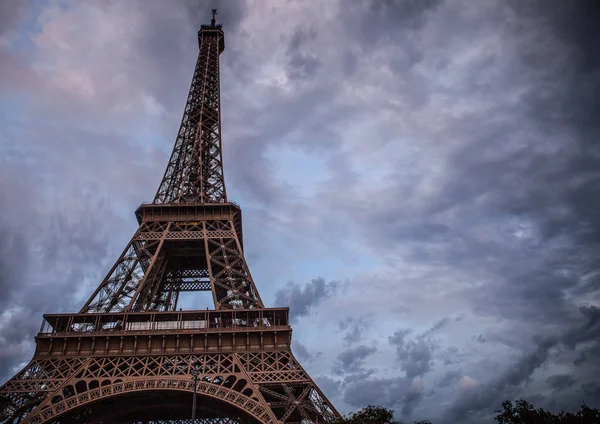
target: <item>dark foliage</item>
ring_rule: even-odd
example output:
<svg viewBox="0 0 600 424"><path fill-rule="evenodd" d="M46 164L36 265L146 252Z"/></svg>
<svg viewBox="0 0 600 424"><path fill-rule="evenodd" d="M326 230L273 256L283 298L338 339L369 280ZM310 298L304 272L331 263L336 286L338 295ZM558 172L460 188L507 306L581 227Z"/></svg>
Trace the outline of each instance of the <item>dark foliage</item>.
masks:
<svg viewBox="0 0 600 424"><path fill-rule="evenodd" d="M577 413L562 412L554 414L541 408L536 409L533 405L522 399L515 402L507 401L502 403L503 410L499 412L495 419L499 424L600 424L600 410L590 408L586 405L582 404L580 409Z"/></svg>
<svg viewBox="0 0 600 424"><path fill-rule="evenodd" d="M388 409L378 406L369 405L357 412L351 414L335 422L335 424L404 424L400 421L398 421L393 418L393 410ZM418 421L413 424L432 424L428 421Z"/></svg>
<svg viewBox="0 0 600 424"><path fill-rule="evenodd" d="M502 402L502 411L495 411L499 414L494 419L500 424L600 424L600 410L582 404L580 410L575 413L566 412L562 412L555 414L540 408L536 408L530 403L524 400L517 400L516 402L508 401ZM378 406L370 405L357 412L350 414L343 418L336 421L334 424L404 424L394 419L392 410ZM432 424L429 420L414 422L414 424Z"/></svg>

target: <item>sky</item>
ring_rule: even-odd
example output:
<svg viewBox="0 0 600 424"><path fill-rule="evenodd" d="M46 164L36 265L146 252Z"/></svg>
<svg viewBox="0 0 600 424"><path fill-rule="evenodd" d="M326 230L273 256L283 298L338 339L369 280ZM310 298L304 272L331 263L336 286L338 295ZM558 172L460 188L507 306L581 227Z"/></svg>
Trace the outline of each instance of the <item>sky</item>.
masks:
<svg viewBox="0 0 600 424"><path fill-rule="evenodd" d="M174 143L198 51L196 32L216 6L225 32L225 50L221 57L222 124L225 176L229 198L243 207L245 254L263 301L269 306L291 306L294 353L329 398L343 414L373 403L394 409L397 418L409 421L427 419L441 423L489 423L503 400L523 398L550 410L577 409L581 401L600 408L600 52L600 4L593 0L488 0L170 1L3 0L0 5L0 380L4 382L30 360L43 313L77 312L108 271L136 229L135 207L153 198ZM206 297L186 299L187 305L205 308Z"/></svg>

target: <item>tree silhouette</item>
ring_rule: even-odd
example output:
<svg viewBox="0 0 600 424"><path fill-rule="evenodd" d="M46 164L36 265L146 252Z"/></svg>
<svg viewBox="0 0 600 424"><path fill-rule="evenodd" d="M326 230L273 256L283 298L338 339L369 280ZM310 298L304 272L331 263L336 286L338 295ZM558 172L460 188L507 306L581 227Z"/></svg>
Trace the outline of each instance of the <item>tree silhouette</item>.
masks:
<svg viewBox="0 0 600 424"><path fill-rule="evenodd" d="M562 411L556 414L541 408L536 408L526 400L521 399L514 402L510 401L506 401L502 403L502 410L496 412L495 421L499 424L600 424L600 410L588 407L585 403L582 403L580 410L575 413L566 412ZM337 420L334 424L403 424L402 422L394 419L392 410L380 406L370 405L362 409ZM414 422L414 424L432 424L429 420Z"/></svg>
<svg viewBox="0 0 600 424"><path fill-rule="evenodd" d="M499 414L494 419L500 424L600 424L600 410L590 408L583 402L580 409L576 414L562 411L557 414L552 413L541 408L536 409L533 405L525 400L521 399L515 402L509 401L502 402L502 411L495 411Z"/></svg>
<svg viewBox="0 0 600 424"><path fill-rule="evenodd" d="M393 411L380 406L370 405L362 409L343 418L336 421L335 424L404 424L400 421L398 421L393 418ZM431 421L418 421L413 424L431 424Z"/></svg>

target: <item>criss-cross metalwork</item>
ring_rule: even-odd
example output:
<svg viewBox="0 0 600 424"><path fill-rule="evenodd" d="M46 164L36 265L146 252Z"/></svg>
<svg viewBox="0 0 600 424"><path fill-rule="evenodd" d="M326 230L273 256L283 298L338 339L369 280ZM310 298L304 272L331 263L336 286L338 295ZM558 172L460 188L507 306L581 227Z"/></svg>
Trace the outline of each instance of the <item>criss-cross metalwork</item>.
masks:
<svg viewBox="0 0 600 424"><path fill-rule="evenodd" d="M34 358L0 389L0 423L105 423L290 424L327 423L340 416L292 354L288 308L265 308L243 255L242 216L240 206L227 200L222 166L219 81L219 56L225 47L222 27L215 24L214 20L199 31L200 50L180 129L165 173L153 203L141 205L136 211L139 227L112 268L79 312L70 314L46 314L37 337ZM211 291L215 309L182 311L178 306L180 292ZM199 394L197 408L190 414L195 391Z"/></svg>
<svg viewBox="0 0 600 424"><path fill-rule="evenodd" d="M227 201L223 172L221 148L220 93L219 70L219 56L224 48L224 36L220 25L202 26L200 34L200 49L180 128L176 140L175 145L162 181L154 199L154 204L177 203L221 203Z"/></svg>

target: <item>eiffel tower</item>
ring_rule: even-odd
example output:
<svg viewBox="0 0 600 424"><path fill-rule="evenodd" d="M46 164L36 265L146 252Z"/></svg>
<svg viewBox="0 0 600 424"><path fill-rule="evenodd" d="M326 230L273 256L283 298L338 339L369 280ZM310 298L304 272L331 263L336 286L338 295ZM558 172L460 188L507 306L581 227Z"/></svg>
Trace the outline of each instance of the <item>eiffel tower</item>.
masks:
<svg viewBox="0 0 600 424"><path fill-rule="evenodd" d="M322 423L334 421L340 415L294 357L290 349L292 331L287 307L265 308L243 256L242 215L240 207L226 198L221 147L219 56L224 51L224 34L213 9L211 25L202 25L198 33L199 53L182 121L168 165L153 202L141 205L135 212L139 227L119 258L79 313L44 315L33 359L0 389L0 421L4 423L253 423ZM214 304L213 310L177 310L180 292L211 291Z"/></svg>

